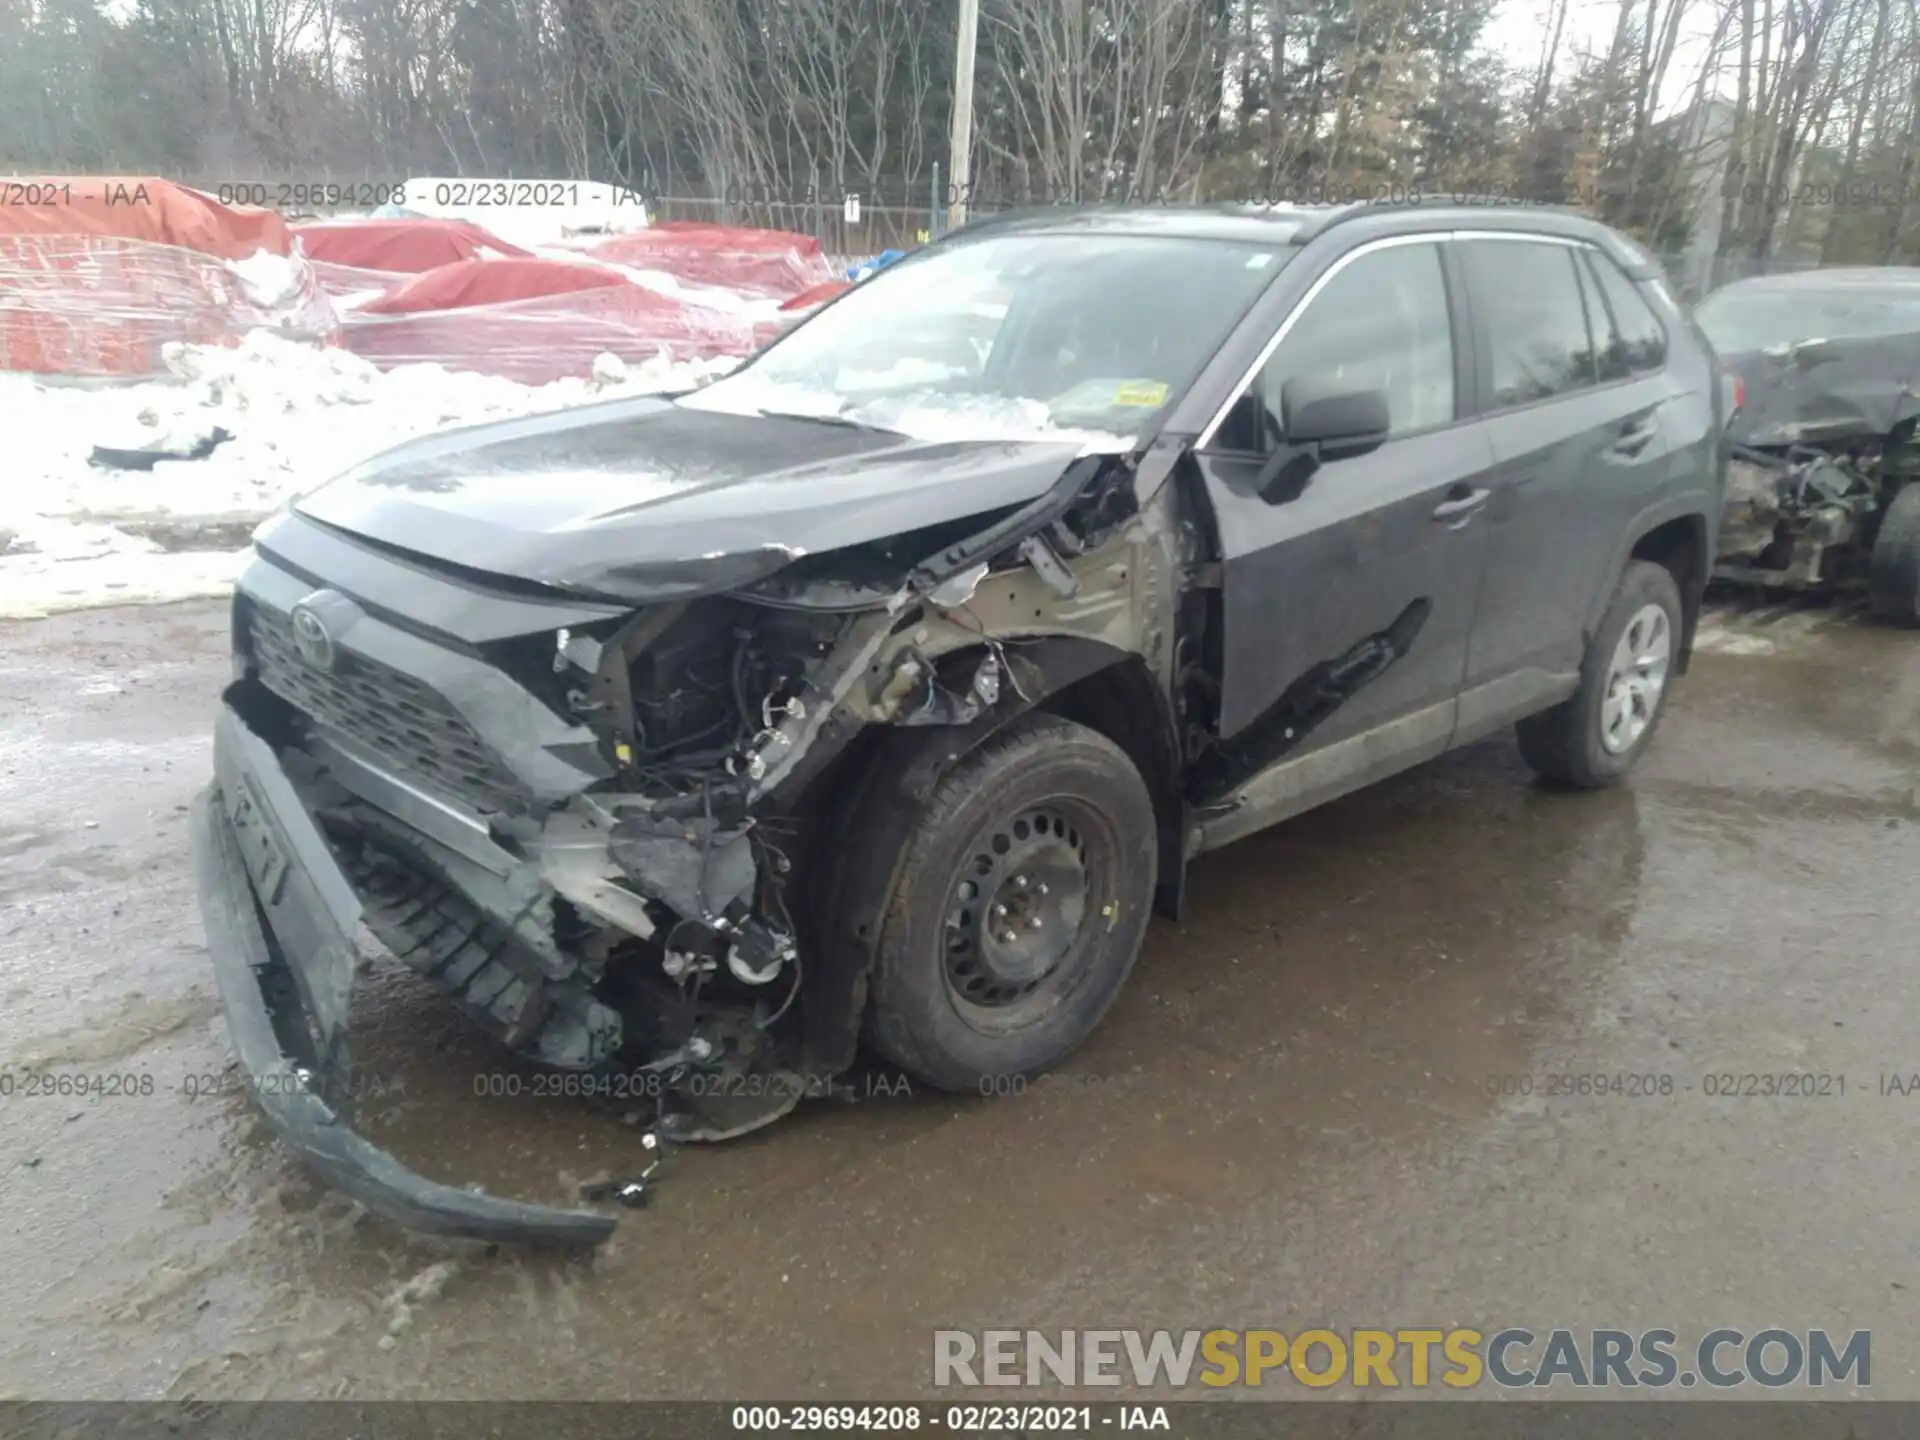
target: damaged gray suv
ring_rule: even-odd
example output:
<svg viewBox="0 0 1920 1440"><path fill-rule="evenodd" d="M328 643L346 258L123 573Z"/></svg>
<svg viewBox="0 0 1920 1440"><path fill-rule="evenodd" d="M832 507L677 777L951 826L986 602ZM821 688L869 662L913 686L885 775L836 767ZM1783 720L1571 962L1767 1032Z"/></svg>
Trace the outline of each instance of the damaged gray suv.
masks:
<svg viewBox="0 0 1920 1440"><path fill-rule="evenodd" d="M1721 506L1725 408L1715 363L1639 250L1588 219L1540 209L1402 207L1048 212L979 222L875 275L711 386L448 432L403 445L321 487L261 530L233 602L234 671L195 828L206 930L236 1047L275 1128L335 1184L400 1223L448 1234L595 1243L614 1223L596 1209L531 1205L420 1177L354 1133L344 1115L355 978L373 964L408 966L527 1060L659 1108L647 1140L725 1138L768 1123L872 1052L932 1086L973 1093L1060 1062L1099 1023L1137 959L1152 909L1177 914L1188 863L1199 854L1511 724L1535 770L1580 788L1613 782L1645 751L1688 654Z"/></svg>

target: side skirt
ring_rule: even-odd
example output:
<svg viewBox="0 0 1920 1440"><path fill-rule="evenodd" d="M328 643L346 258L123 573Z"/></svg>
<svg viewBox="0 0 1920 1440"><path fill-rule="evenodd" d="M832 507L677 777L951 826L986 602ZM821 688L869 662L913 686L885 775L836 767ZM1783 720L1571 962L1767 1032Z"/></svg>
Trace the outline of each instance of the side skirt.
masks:
<svg viewBox="0 0 1920 1440"><path fill-rule="evenodd" d="M1450 747L1459 703L1451 699L1406 715L1349 738L1276 763L1257 773L1224 799L1195 812L1188 836L1188 858L1211 851L1417 764L1437 757Z"/></svg>

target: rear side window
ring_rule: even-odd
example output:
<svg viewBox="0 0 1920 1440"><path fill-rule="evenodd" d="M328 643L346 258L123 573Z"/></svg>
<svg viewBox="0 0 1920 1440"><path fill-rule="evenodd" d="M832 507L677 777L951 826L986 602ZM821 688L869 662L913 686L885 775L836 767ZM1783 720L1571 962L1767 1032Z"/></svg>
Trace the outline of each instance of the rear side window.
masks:
<svg viewBox="0 0 1920 1440"><path fill-rule="evenodd" d="M1486 239L1463 242L1462 249L1479 325L1492 407L1502 408L1566 395L1598 383L1599 371L1572 246L1529 240Z"/></svg>
<svg viewBox="0 0 1920 1440"><path fill-rule="evenodd" d="M1659 369L1666 361L1667 339L1663 325L1629 278L1606 256L1590 250L1584 257L1597 282L1612 320L1613 346L1603 357L1603 368L1612 371L1612 378ZM1605 333L1596 316L1595 334Z"/></svg>
<svg viewBox="0 0 1920 1440"><path fill-rule="evenodd" d="M1575 252L1574 268L1581 293L1583 306L1596 357L1599 379L1603 382L1623 378L1627 375L1621 342L1599 289L1599 283L1584 255Z"/></svg>

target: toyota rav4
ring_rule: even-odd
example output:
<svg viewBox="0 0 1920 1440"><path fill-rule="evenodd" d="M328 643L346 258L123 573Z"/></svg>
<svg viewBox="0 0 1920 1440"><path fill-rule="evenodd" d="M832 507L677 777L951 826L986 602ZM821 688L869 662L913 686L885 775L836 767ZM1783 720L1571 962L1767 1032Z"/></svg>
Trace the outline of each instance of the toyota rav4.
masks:
<svg viewBox="0 0 1920 1440"><path fill-rule="evenodd" d="M450 1234L595 1243L614 1222L590 1207L530 1205L422 1177L352 1132L344 1107L355 977L372 964L409 966L531 1063L594 1075L653 1076L659 1138L723 1138L770 1122L867 1048L928 1085L972 1092L1058 1063L1100 1022L1138 957L1153 909L1175 915L1195 856L1509 725L1533 769L1573 788L1608 785L1645 752L1688 655L1720 516L1726 404L1713 358L1637 247L1587 218L1535 208L1366 206L1319 210L1052 211L980 221L872 276L711 386L447 432L401 445L311 493L261 530L233 602L234 673L217 723L216 774L194 826L207 935L236 1047L275 1128L336 1184L399 1222Z"/></svg>

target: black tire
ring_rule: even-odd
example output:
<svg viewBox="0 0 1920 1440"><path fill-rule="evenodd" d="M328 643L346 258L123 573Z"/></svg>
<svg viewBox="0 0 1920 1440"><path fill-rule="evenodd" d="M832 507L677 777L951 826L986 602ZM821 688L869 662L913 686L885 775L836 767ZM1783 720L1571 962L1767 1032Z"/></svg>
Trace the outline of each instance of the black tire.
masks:
<svg viewBox="0 0 1920 1440"><path fill-rule="evenodd" d="M1521 721L1516 728L1522 759L1542 777L1581 788L1598 790L1623 777L1652 741L1670 696L1682 631L1683 613L1678 587L1668 570L1647 561L1630 561L1583 659L1579 689L1566 702ZM1669 659L1643 728L1619 749L1609 748L1606 714L1614 656L1628 628L1650 605L1664 612Z"/></svg>
<svg viewBox="0 0 1920 1440"><path fill-rule="evenodd" d="M1136 768L1118 746L1094 730L1041 714L1017 722L963 758L939 783L910 831L893 892L882 915L865 1019L865 1037L872 1048L933 1088L988 1094L1014 1077L1033 1075L1061 1061L1094 1029L1122 987L1144 942L1157 876L1157 835L1153 802ZM1009 906L1014 918L992 934L984 928L995 904Z"/></svg>
<svg viewBox="0 0 1920 1440"><path fill-rule="evenodd" d="M1910 483L1901 489L1883 514L1870 559L1869 575L1871 607L1875 615L1909 625L1920 623L1920 483Z"/></svg>

